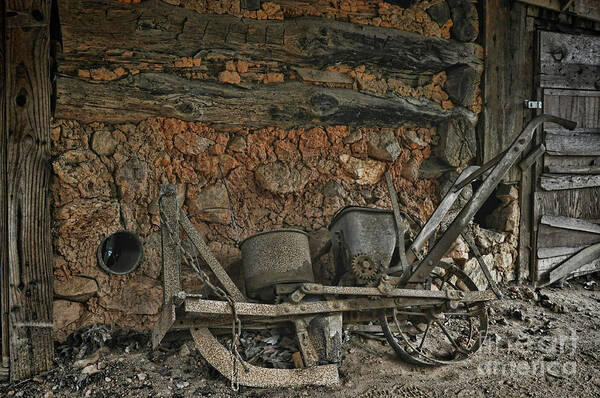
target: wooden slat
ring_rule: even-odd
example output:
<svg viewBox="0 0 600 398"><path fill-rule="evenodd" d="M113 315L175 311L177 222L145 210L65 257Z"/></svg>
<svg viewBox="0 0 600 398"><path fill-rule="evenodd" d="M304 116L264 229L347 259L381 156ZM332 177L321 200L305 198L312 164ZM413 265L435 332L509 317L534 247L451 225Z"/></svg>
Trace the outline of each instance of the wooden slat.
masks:
<svg viewBox="0 0 600 398"><path fill-rule="evenodd" d="M560 228L556 228L541 224L538 228L538 235L537 244L538 248L546 248L564 246L574 247L581 246L585 246L600 243L600 235L586 232L574 231L565 232L565 230Z"/></svg>
<svg viewBox="0 0 600 398"><path fill-rule="evenodd" d="M554 156L546 154L544 157L544 164L547 168L549 167L566 169L571 168L576 168L589 167L594 166L594 162L597 160L600 160L600 157L588 156Z"/></svg>
<svg viewBox="0 0 600 398"><path fill-rule="evenodd" d="M519 2L559 12L564 12L583 18L589 19L595 21L600 21L600 4L595 0L577 0L571 3L569 7L565 9L564 8L565 3L560 0L517 0Z"/></svg>
<svg viewBox="0 0 600 398"><path fill-rule="evenodd" d="M596 133L582 133L584 132L566 133L558 132L554 133L546 132L545 141L546 150L551 155L564 155L581 156L600 156L600 134Z"/></svg>
<svg viewBox="0 0 600 398"><path fill-rule="evenodd" d="M543 189L549 191L574 189L594 187L600 187L600 176L596 175L569 175L563 174L561 175L545 174L541 176L540 184Z"/></svg>
<svg viewBox="0 0 600 398"><path fill-rule="evenodd" d="M600 39L594 36L574 35L552 32L540 32L540 62L539 79L541 87L563 88L593 90L598 90L598 76L600 72Z"/></svg>
<svg viewBox="0 0 600 398"><path fill-rule="evenodd" d="M552 283L561 279L578 270L583 266L591 263L600 259L600 244L596 244L582 250L564 262L558 267L552 270L549 277L549 283Z"/></svg>
<svg viewBox="0 0 600 398"><path fill-rule="evenodd" d="M6 51L6 100L8 129L11 133L7 147L8 159L8 222L9 280L10 380L20 380L50 369L53 365L54 348L52 338L52 252L51 217L48 192L50 173L50 107L49 38L50 0L33 0L25 2L17 0L7 0L6 5L7 14Z"/></svg>
<svg viewBox="0 0 600 398"><path fill-rule="evenodd" d="M584 175L589 174L600 174L600 166L592 166L574 167L552 166L547 166L546 169L548 173L559 174L580 174Z"/></svg>
<svg viewBox="0 0 600 398"><path fill-rule="evenodd" d="M539 248L537 252L537 256L539 259L543 259L560 256L571 255L576 253L588 246L578 246L576 247L557 247L543 248Z"/></svg>
<svg viewBox="0 0 600 398"><path fill-rule="evenodd" d="M538 260L538 270L541 276L547 275L548 272L572 256L570 255L560 255L562 256L557 256L541 259Z"/></svg>
<svg viewBox="0 0 600 398"><path fill-rule="evenodd" d="M585 220L574 218L559 216L543 215L541 219L541 223L547 225L558 228L594 233L600 234L600 224L598 224Z"/></svg>

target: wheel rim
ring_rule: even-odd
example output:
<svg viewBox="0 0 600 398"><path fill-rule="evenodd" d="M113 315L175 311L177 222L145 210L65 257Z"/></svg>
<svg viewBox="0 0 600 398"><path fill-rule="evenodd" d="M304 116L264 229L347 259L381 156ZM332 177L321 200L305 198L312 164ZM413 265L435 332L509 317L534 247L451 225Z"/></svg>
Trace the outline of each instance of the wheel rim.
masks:
<svg viewBox="0 0 600 398"><path fill-rule="evenodd" d="M486 337L488 324L487 305L483 302L469 304L460 302L456 308L440 307L418 308L420 307L398 308L380 312L380 324L388 342L400 357L408 362L423 365L443 365L463 361L478 351ZM453 265L442 263L431 274L425 286L429 290L445 290L474 291L478 290L474 282L462 271Z"/></svg>

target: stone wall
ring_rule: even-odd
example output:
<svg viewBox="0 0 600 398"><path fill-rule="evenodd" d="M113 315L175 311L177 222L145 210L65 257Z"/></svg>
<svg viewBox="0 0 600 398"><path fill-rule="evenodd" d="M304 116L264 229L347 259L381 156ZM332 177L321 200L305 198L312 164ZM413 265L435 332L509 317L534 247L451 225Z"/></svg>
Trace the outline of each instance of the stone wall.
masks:
<svg viewBox="0 0 600 398"><path fill-rule="evenodd" d="M411 216L411 234L415 234L433 211L439 196L439 183L452 177L447 173L473 161L476 154L475 128L467 118L451 118L438 123L406 121L393 128L318 124L295 128L273 126L262 128L214 124L153 116L137 123L86 123L75 120L55 119L52 126L53 175L52 184L55 293L54 316L58 340L78 328L95 323L144 330L154 325L162 300L158 196L160 184L177 183L183 207L199 230L205 233L211 249L224 266L233 272L231 265L241 258L228 210L201 212L205 207L228 206L227 192L220 177L219 166L228 187L241 238L272 228L296 227L322 237L333 214L344 205L365 205L390 208L382 175L389 168L396 184L402 209ZM417 80L393 80L383 67L336 64L324 69L336 73L336 83L314 83L275 63L231 55L212 60L181 58L172 67L182 71L185 78L244 87L244 84L277 85L288 79L304 80L304 84L325 85L366 93L428 100L441 109L460 107L476 116L481 110L479 74L457 69L424 74ZM441 40L475 41L478 34L477 12L472 2L464 0L443 0L394 2L333 0L264 2L247 0L243 1L164 0L170 4L207 14L224 14L253 19L289 19L307 15L412 32ZM144 244L144 260L135 272L121 276L107 274L97 266L96 249L105 236L122 228L138 233ZM153 65L136 65L128 70L101 66L73 69L65 62L61 73L101 83L125 78ZM184 289L192 291L200 287L191 270L184 269Z"/></svg>

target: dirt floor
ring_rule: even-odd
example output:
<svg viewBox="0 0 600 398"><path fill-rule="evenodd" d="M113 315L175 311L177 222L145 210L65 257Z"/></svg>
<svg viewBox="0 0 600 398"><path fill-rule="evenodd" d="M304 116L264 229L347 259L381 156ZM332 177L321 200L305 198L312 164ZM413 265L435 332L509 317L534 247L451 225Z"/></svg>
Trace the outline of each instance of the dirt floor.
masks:
<svg viewBox="0 0 600 398"><path fill-rule="evenodd" d="M600 396L600 289L597 278L573 281L563 287L535 291L527 287L504 287L505 298L492 304L490 310L490 328L486 344L474 357L460 364L434 368L415 367L402 363L393 355L389 346L379 341L354 335L345 343L340 385L332 388L277 389L273 390L242 387L239 393L232 392L227 381L208 366L189 340L182 345L183 336L168 349L153 351L148 349L148 335L117 333L101 329L71 337L67 344L57 346L57 367L47 374L21 383L0 385L0 396L5 397L222 397L238 395L245 397L338 397L349 396L372 397L522 397L585 397Z"/></svg>

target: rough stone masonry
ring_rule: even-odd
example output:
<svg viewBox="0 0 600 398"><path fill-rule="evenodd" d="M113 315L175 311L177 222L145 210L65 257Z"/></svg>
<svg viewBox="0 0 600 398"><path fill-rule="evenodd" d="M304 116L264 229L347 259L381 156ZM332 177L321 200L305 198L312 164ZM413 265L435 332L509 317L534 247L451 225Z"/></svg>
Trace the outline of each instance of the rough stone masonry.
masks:
<svg viewBox="0 0 600 398"><path fill-rule="evenodd" d="M177 183L180 201L196 227L204 233L212 251L236 279L240 254L227 210L201 212L205 207L228 207L227 193L219 172L219 164L230 192L232 204L242 238L271 228L296 227L310 232L314 247L320 248L327 234L325 230L333 214L344 205L390 206L382 176L389 167L396 185L402 210L409 214L412 234L428 219L440 195L440 184L456 174L448 174L476 160L476 133L472 122L458 118L443 123L405 122L393 128L335 125L321 125L297 128L228 126L153 116L138 123L86 123L71 119L54 119L52 127L53 174L52 187L56 336L60 341L76 329L95 323L147 331L156 319L162 300L158 196L160 184ZM232 53L209 57L180 57L164 65L130 62L118 67L102 66L80 68L72 60L59 67L61 73L99 84L123 80L142 72L175 73L180 77L242 87L246 84L277 85L294 79L305 84L344 88L374 95L390 95L412 99L426 99L441 110L460 108L476 116L481 110L480 74L459 68L407 78L367 65L329 65L319 72L332 82L314 82L310 71ZM406 31L443 41L474 42L478 36L478 13L471 0L442 0L397 2L329 0L272 2L228 0L210 1L164 0L172 6L204 14L223 14L259 20L282 20L308 16ZM122 228L139 233L144 245L144 260L138 269L129 275L108 275L96 265L96 249L105 236ZM505 278L516 258L516 251L501 246L509 241L516 245L516 231L504 228L503 238L491 234L485 255L499 279ZM190 269L182 269L185 291L200 291L201 287ZM328 252L317 248L316 272L326 279ZM473 265L459 242L452 255L468 268ZM120 60L134 55L136 49L118 49ZM137 6L152 7L156 2L146 2ZM160 21L151 29L160 29Z"/></svg>

